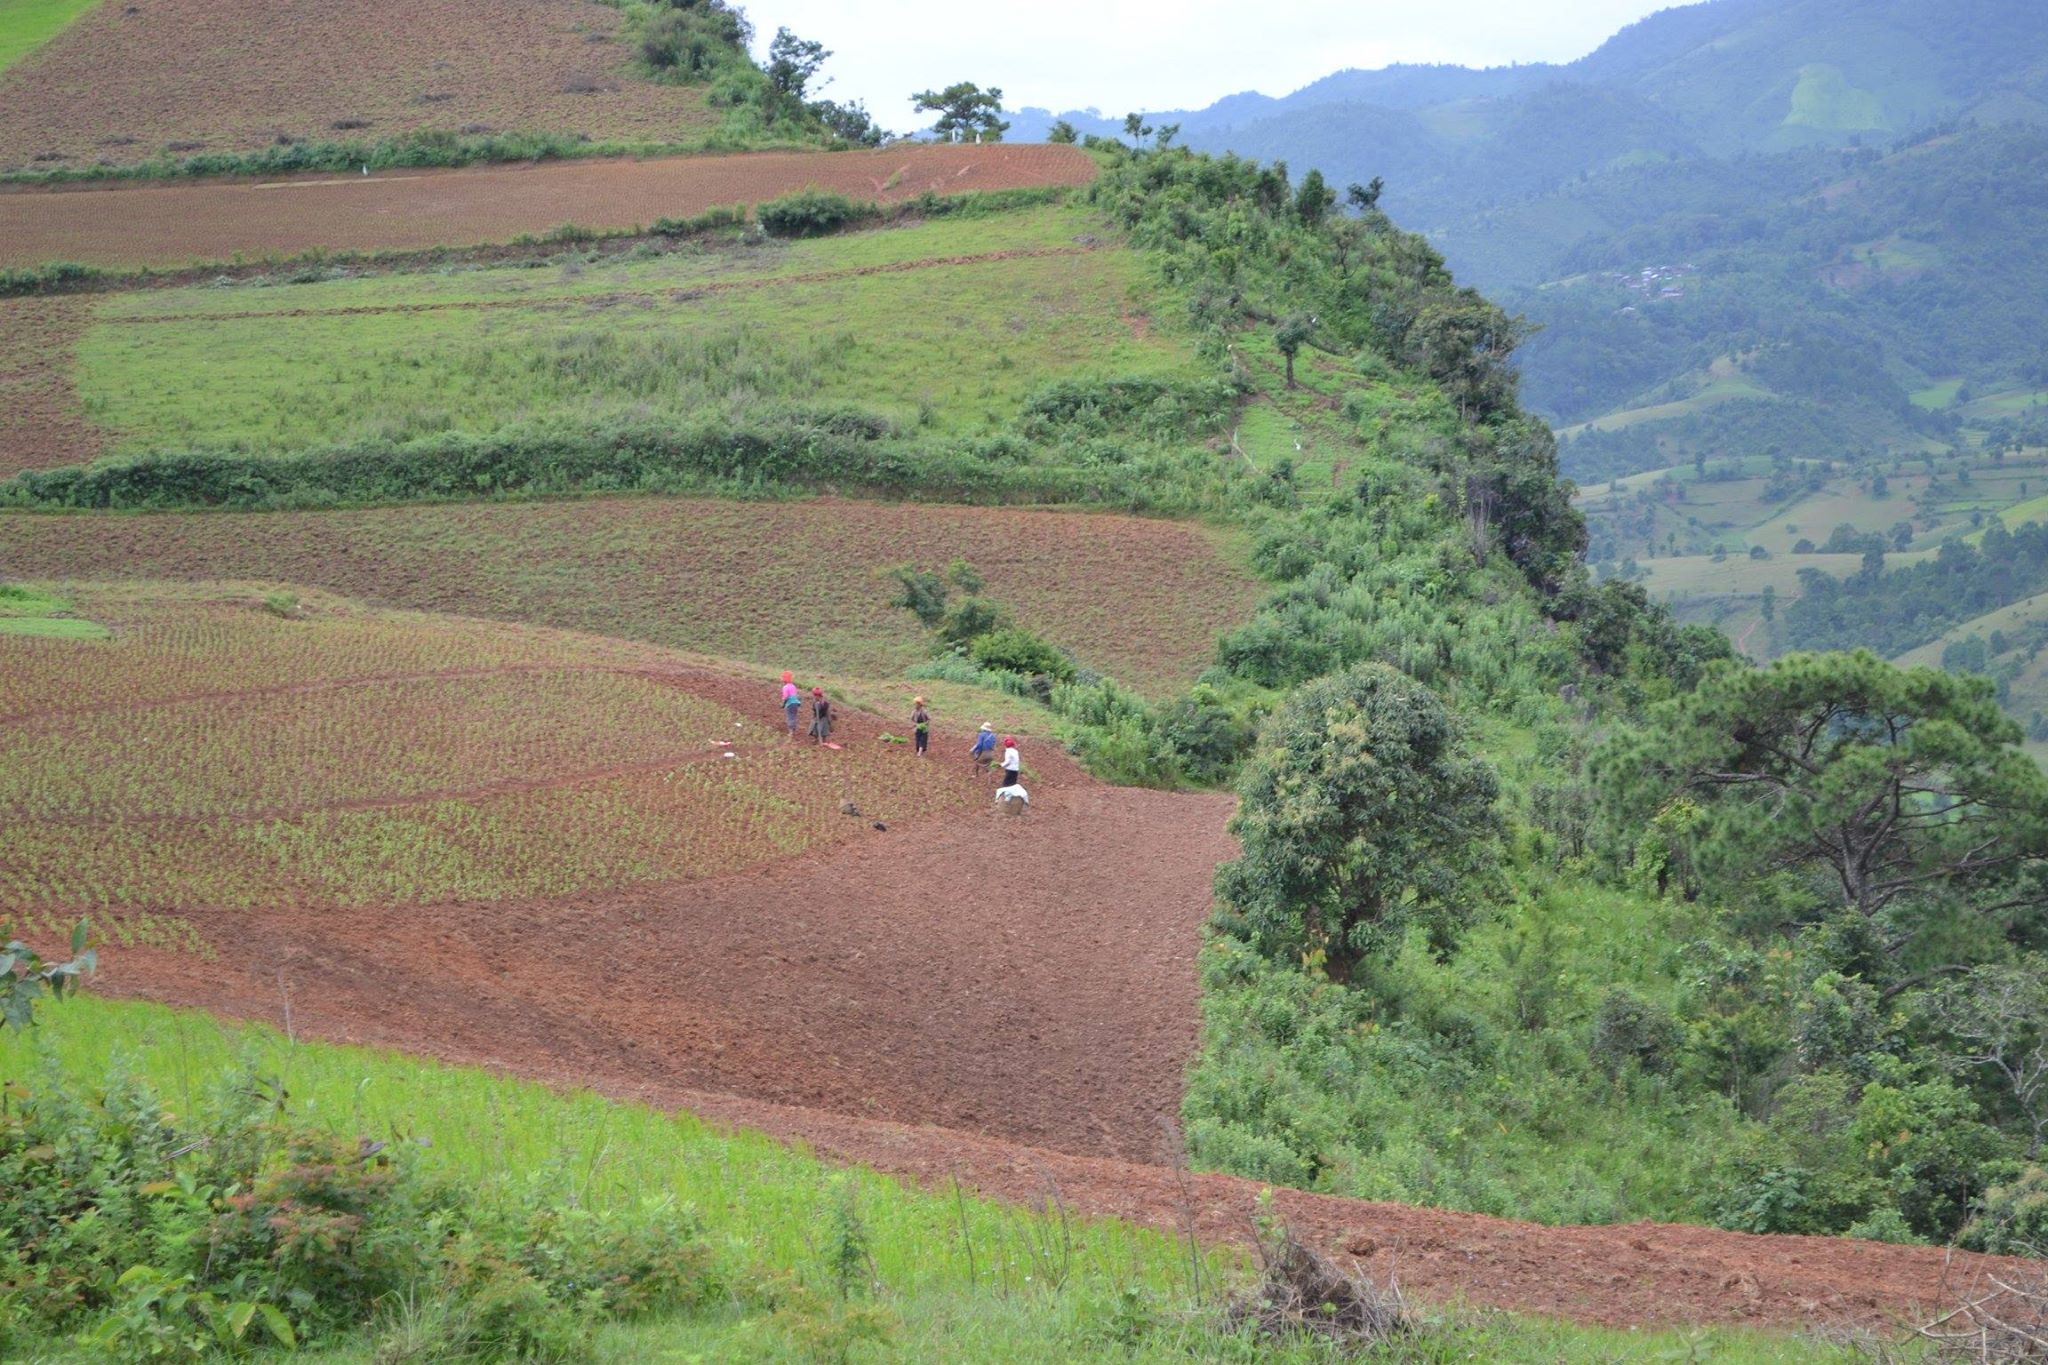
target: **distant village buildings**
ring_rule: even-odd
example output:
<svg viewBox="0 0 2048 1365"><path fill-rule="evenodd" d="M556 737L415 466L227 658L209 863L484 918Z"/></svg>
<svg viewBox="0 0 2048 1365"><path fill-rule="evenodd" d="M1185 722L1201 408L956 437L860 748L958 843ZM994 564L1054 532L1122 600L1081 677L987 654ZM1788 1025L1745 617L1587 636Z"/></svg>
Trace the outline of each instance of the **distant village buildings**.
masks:
<svg viewBox="0 0 2048 1365"><path fill-rule="evenodd" d="M1699 274L1699 268L1693 263L1648 266L1636 271L1613 272L1607 277L1611 282L1652 302L1667 302L1685 298L1692 279ZM1619 310L1623 314L1638 312L1636 305L1628 305Z"/></svg>

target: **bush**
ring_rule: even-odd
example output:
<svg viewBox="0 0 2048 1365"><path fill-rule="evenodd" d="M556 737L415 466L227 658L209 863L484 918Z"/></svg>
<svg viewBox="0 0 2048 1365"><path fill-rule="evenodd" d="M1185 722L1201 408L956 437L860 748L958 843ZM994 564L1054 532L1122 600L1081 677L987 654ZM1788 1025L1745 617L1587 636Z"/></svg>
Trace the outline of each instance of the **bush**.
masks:
<svg viewBox="0 0 2048 1365"><path fill-rule="evenodd" d="M1072 682L1077 672L1072 660L1056 646L1031 631L1010 625L975 637L969 648L969 657L982 668L1013 673L1028 677L1049 679L1052 684Z"/></svg>
<svg viewBox="0 0 2048 1365"><path fill-rule="evenodd" d="M648 230L653 234L671 237L693 236L721 229L743 226L747 220L747 210L744 205L714 206L698 214L682 218L661 217L655 220Z"/></svg>
<svg viewBox="0 0 2048 1365"><path fill-rule="evenodd" d="M45 1335L75 1329L104 1355L120 1360L195 1360L238 1351L262 1341L320 1343L363 1326L390 1303L413 1304L379 1344L379 1361L464 1359L567 1361L587 1358L593 1313L621 1317L702 1307L729 1292L698 1222L686 1212L659 1206L636 1217L557 1210L554 1192L537 1186L485 1202L421 1175L408 1144L348 1140L292 1125L277 1087L249 1074L231 1075L174 1119L157 1095L117 1074L96 1090L53 1072L36 1090L16 1090L0 1118L0 1283L8 1289L0 1334L17 1324Z"/></svg>
<svg viewBox="0 0 2048 1365"><path fill-rule="evenodd" d="M1007 614L999 604L978 596L969 596L956 605L937 622L926 622L937 627L942 640L954 646L969 648L979 639L1007 627L1009 623Z"/></svg>
<svg viewBox="0 0 2048 1365"><path fill-rule="evenodd" d="M1240 759L1249 752L1256 735L1258 708L1251 703L1233 703L1214 687L1206 684L1198 684L1159 710L1156 718L1159 735L1178 760L1178 765L1191 780L1206 784L1220 784L1228 781Z"/></svg>
<svg viewBox="0 0 2048 1365"><path fill-rule="evenodd" d="M1665 1009L1644 1000L1624 988L1616 987L1602 1000L1595 1018L1590 1054L1610 1077L1618 1077L1631 1065L1651 1074L1668 1071L1673 1057L1683 1041L1683 1027Z"/></svg>
<svg viewBox="0 0 2048 1365"><path fill-rule="evenodd" d="M752 68L746 53L752 30L742 13L714 0L699 0L692 4L671 6L654 15L646 24L641 35L641 57L658 74L681 83L703 83L728 74L742 64Z"/></svg>
<svg viewBox="0 0 2048 1365"><path fill-rule="evenodd" d="M2006 1179L1990 1185L1975 1212L1958 1234L1958 1244L1968 1249L1987 1253L2041 1257L2048 1254L2048 1169L2030 1163Z"/></svg>
<svg viewBox="0 0 2048 1365"><path fill-rule="evenodd" d="M816 189L807 189L759 205L756 219L769 235L779 237L810 237L830 234L858 224L876 220L882 215L874 203L854 201L844 196Z"/></svg>
<svg viewBox="0 0 2048 1365"><path fill-rule="evenodd" d="M105 272L95 267L67 262L53 262L37 266L0 270L0 297L45 293L71 292L91 287L105 278Z"/></svg>

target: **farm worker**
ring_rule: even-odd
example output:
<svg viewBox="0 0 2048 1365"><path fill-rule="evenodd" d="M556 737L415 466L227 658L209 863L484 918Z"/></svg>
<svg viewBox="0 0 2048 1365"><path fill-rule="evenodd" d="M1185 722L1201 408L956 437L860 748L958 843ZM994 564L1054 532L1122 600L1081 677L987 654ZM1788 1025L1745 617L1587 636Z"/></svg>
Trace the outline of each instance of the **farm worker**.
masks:
<svg viewBox="0 0 2048 1365"><path fill-rule="evenodd" d="M792 741L797 738L801 705L801 698L799 690L793 682L793 675L785 671L782 675L781 701L789 737Z"/></svg>
<svg viewBox="0 0 2048 1365"><path fill-rule="evenodd" d="M1021 772L1021 761L1015 736L1005 738L1003 744L1002 769L1004 786L1014 786L1018 784Z"/></svg>
<svg viewBox="0 0 2048 1365"><path fill-rule="evenodd" d="M830 740L832 723L831 714L831 704L824 694L821 687L814 686L811 691L813 718L810 729L811 736L816 743L824 743Z"/></svg>
<svg viewBox="0 0 2048 1365"><path fill-rule="evenodd" d="M983 722L980 726L976 739L969 755L976 763L986 767L993 761L996 739L991 722Z"/></svg>
<svg viewBox="0 0 2048 1365"><path fill-rule="evenodd" d="M930 727L930 718L923 696L914 698L912 718L915 753L920 757L927 757Z"/></svg>
<svg viewBox="0 0 2048 1365"><path fill-rule="evenodd" d="M1021 814L1028 808L1030 800L1027 790L1019 783L1012 782L998 789L996 796L997 807L1012 816Z"/></svg>

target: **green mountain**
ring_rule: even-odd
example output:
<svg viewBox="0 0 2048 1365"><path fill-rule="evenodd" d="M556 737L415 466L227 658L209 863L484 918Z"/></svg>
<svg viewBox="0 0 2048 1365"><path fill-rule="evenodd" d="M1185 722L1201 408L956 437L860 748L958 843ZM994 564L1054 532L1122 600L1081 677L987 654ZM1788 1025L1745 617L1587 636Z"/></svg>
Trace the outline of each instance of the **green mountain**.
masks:
<svg viewBox="0 0 2048 1365"><path fill-rule="evenodd" d="M1335 185L1384 179L1383 207L1400 223L1425 233L1459 274L1541 327L1522 352L1526 401L1565 432L1565 469L1582 482L1732 455L1838 459L1979 442L2041 385L2048 361L2029 321L2048 300L2048 270L2039 250L2048 194L2048 9L2022 0L1715 0L1649 16L1574 63L1489 69L1421 65L1336 73L1281 99L1239 94L1206 110L1154 114L1192 145L1320 169ZM1070 114L1083 131L1115 130Z"/></svg>

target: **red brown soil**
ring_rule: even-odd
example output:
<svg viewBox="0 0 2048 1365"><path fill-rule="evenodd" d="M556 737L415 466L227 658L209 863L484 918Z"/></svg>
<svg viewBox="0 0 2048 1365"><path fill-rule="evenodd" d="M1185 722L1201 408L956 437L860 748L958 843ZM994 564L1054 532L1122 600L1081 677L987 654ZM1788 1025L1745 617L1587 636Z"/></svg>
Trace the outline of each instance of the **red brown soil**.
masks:
<svg viewBox="0 0 2048 1365"><path fill-rule="evenodd" d="M625 230L723 205L754 204L812 186L887 205L922 195L1085 184L1096 172L1087 154L1067 146L926 144L857 152L760 153L631 161L599 160L251 182L172 183L0 192L0 267L64 260L99 266L169 266L236 257L289 257L313 251L404 250L498 242L571 223L595 230Z"/></svg>
<svg viewBox="0 0 2048 1365"><path fill-rule="evenodd" d="M134 164L168 153L252 151L274 144L281 134L297 140L380 140L426 129L549 132L603 141L674 142L701 136L717 120L701 89L657 85L631 74L621 11L588 0L148 0L107 0L0 77L0 169ZM340 121L368 121L365 128L336 130Z"/></svg>
<svg viewBox="0 0 2048 1365"><path fill-rule="evenodd" d="M99 980L103 989L283 1024L304 1036L388 1046L695 1112L936 1186L952 1180L1019 1203L1056 1193L1074 1211L1241 1241L1262 1185L1223 1176L1182 1177L1167 1159L1182 1073L1196 1043L1195 951L1213 864L1230 855L1227 800L1102 787L1045 745L1029 745L1034 808L1015 820L973 801L953 813L894 825L773 868L626 893L476 906L278 909L189 915L208 941L235 945L230 968L147 947L117 953ZM1279 1209L1311 1242L1427 1299L1552 1314L1608 1325L1726 1323L1781 1327L1883 1329L1932 1307L1996 1261L1837 1239L1761 1237L1670 1225L1565 1228L1281 1191ZM930 763L961 764L964 735L940 734ZM852 714L848 745L876 744L880 721ZM534 954L532 943L570 944L569 952Z"/></svg>
<svg viewBox="0 0 2048 1365"><path fill-rule="evenodd" d="M74 347L90 322L90 301L72 298L18 298L0 300L0 480L24 470L53 468L84 463L100 455L105 438L84 415L67 369Z"/></svg>
<svg viewBox="0 0 2048 1365"><path fill-rule="evenodd" d="M1183 523L1095 513L869 503L829 499L771 503L615 497L540 503L413 506L340 512L88 517L11 516L0 522L0 575L45 579L261 580L328 589L377 604L559 627L782 667L888 676L929 654L929 639L874 572L907 561L938 567L964 557L986 578L988 594L1089 665L1142 690L1171 690L1212 661L1217 635L1248 617L1263 588L1200 528Z"/></svg>

